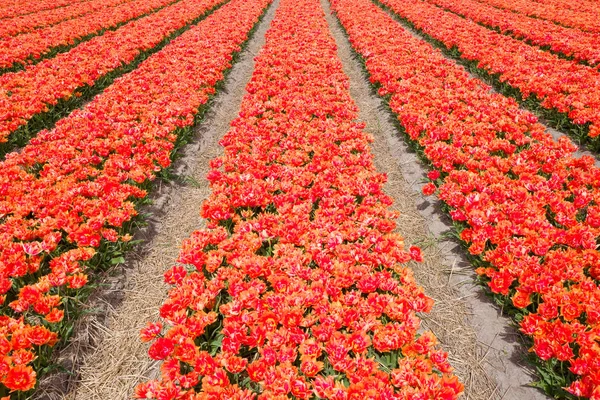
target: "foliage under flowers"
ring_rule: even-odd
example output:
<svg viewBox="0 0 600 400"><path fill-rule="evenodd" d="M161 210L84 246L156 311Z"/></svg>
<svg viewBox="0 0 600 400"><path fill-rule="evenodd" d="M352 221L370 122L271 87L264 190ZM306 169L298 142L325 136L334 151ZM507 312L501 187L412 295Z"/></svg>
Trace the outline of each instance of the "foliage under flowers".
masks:
<svg viewBox="0 0 600 400"><path fill-rule="evenodd" d="M534 96L539 100L542 107L566 114L573 123L583 125L589 124L589 136L592 138L600 136L600 72L591 67L580 64L574 61L562 59L555 55L529 45L523 42L490 30L475 23L420 0L401 1L397 0L382 0L381 2L426 34L439 41L449 49L457 49L463 59L477 62L478 67L491 74L498 74L498 79L518 89L523 99Z"/></svg>
<svg viewBox="0 0 600 400"><path fill-rule="evenodd" d="M208 228L194 233L183 244L178 264L165 273L166 282L174 285L159 312L167 324L164 334L162 323L151 323L142 330L142 340L151 342L149 356L162 361L162 380L142 383L135 391L138 399L286 399L290 398L367 399L456 399L463 390L431 332L417 334L420 322L415 313L429 311L432 303L403 264L421 257L418 247L405 251L403 239L394 233L396 213L389 210L392 200L381 191L386 177L375 172L369 147L370 138L356 121L358 111L349 94L349 86L318 0L282 0L266 37L266 44L256 59L256 66L238 117L222 141L226 155L211 162L212 169L208 176L213 192L202 208L202 216L208 220Z"/></svg>
<svg viewBox="0 0 600 400"><path fill-rule="evenodd" d="M470 253L480 257L482 267L476 271L488 279L490 289L518 309L521 331L532 339L540 370L549 378L539 383L548 391L565 395L560 386L577 396L600 399L600 267L600 254L597 248L600 235L600 169L596 168L592 157L575 158L572 154L575 148L564 136L556 143L533 114L519 108L514 100L492 93L487 85L469 77L467 73L429 45L415 38L384 12L367 0L334 0L333 6L355 49L364 58L371 82L379 85L379 93L389 99L389 105L407 134L416 143L435 169L430 175L431 183L424 187L425 194L433 194L438 186L440 198L446 202L463 240L468 243ZM570 372L560 374L561 367Z"/></svg>
<svg viewBox="0 0 600 400"><path fill-rule="evenodd" d="M105 29L112 28L129 20L136 18L179 0L135 0L117 6L111 9L111 12L101 11L94 14L68 20L55 25L19 35L0 38L0 70L13 68L24 65L47 54L52 54L60 48L67 48L74 45L78 41L90 36L98 35Z"/></svg>
<svg viewBox="0 0 600 400"><path fill-rule="evenodd" d="M129 23L114 31L107 32L75 47L67 53L60 54L53 58L28 67L23 71L0 75L0 142L6 142L11 134L26 124L34 117L45 120L39 113L50 112L49 120L55 117L50 109L57 103L71 99L81 94L77 89L88 88L102 82L107 75L134 61L138 57L162 42L169 36L204 14L224 0L182 0L155 13Z"/></svg>
<svg viewBox="0 0 600 400"><path fill-rule="evenodd" d="M136 215L134 199L147 196L141 186L154 178L161 169L168 167L177 136L194 123L194 117L206 103L237 52L269 1L259 0L252 2L234 0L146 60L133 72L119 79L84 108L59 121L53 131L43 131L18 153L10 153L0 165L0 290L2 300L0 327L0 397L8 391L27 390L33 385L31 363L41 365L49 359L40 357L57 339L55 332L62 332L65 305L77 299L87 282L87 270L91 262L104 257L103 251L130 238L122 232L124 224ZM16 373L24 379L12 379Z"/></svg>

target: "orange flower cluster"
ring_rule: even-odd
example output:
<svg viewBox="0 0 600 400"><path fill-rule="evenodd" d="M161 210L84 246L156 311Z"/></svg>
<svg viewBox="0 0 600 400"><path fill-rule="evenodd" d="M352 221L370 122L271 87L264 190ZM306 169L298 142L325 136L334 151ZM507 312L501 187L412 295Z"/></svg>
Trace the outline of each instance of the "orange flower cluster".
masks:
<svg viewBox="0 0 600 400"><path fill-rule="evenodd" d="M568 0L536 0L536 2L553 6L557 9L573 10L581 12L598 12L598 4L597 0L580 0L576 1Z"/></svg>
<svg viewBox="0 0 600 400"><path fill-rule="evenodd" d="M30 32L36 29L52 25L65 20L81 16L124 3L133 0L107 0L103 1L97 0L92 0L87 2L70 4L67 6L56 9L52 9L0 20L0 37L11 36L21 33ZM104 12L110 12L110 10L104 10Z"/></svg>
<svg viewBox="0 0 600 400"><path fill-rule="evenodd" d="M108 73L133 61L136 57L160 43L165 37L186 25L224 0L182 0L155 13L129 23L114 31L107 32L75 47L67 53L63 53L35 65L28 66L25 70L0 76L0 142L6 142L10 134L25 124L36 114L47 111L49 106L55 105L59 101L74 97L76 89L86 86L93 86L96 81Z"/></svg>
<svg viewBox="0 0 600 400"><path fill-rule="evenodd" d="M572 6L566 6L564 1L560 4L543 1L513 0L480 0L497 8L507 9L517 13L525 14L529 16L547 20L564 26L576 28L589 32L600 33L600 10L589 2L581 1L570 1Z"/></svg>
<svg viewBox="0 0 600 400"><path fill-rule="evenodd" d="M162 361L162 380L143 383L136 388L137 399L308 399L456 399L463 390L431 332L417 334L420 322L415 312L428 312L433 302L413 280L412 272L403 264L422 257L417 247L405 251L403 239L394 232L396 213L389 210L392 200L381 191L386 176L376 173L369 148L370 138L357 121L357 109L349 93L349 86L318 0L282 0L266 37L266 44L256 58L256 67L238 116L221 142L226 154L212 161L208 176L213 192L202 206L202 216L208 220L208 228L195 232L184 243L177 264L165 273L165 282L174 285L159 312L168 325L164 334L162 323L151 323L142 330L142 340L151 342L149 357Z"/></svg>
<svg viewBox="0 0 600 400"><path fill-rule="evenodd" d="M597 66L600 62L600 33L592 33L573 28L563 27L552 22L496 8L474 0L427 0L427 1L482 24L499 30L505 34L509 34L520 39L524 39L534 45L550 48L552 51L561 53L578 61L584 61L593 66Z"/></svg>
<svg viewBox="0 0 600 400"><path fill-rule="evenodd" d="M23 322L23 316L19 319L14 319L4 316L0 316L0 383L11 391L27 391L33 388L36 382L36 374L32 367L28 365L36 358L36 351L35 347L48 345L53 346L58 340L57 334L42 326L31 326Z"/></svg>
<svg viewBox="0 0 600 400"><path fill-rule="evenodd" d="M64 7L74 3L77 3L88 0L40 0L28 2L24 2L20 0L5 0L0 6L0 18L10 18L22 15L38 12L44 10Z"/></svg>
<svg viewBox="0 0 600 400"><path fill-rule="evenodd" d="M234 53L238 51L269 1L263 0L249 3L244 0L235 0L220 9L146 60L133 72L120 78L84 108L59 121L53 131L43 131L19 153L10 153L0 165L0 292L3 304L2 315L27 314L33 320L41 318L54 325L63 319L61 292L73 293L87 283L86 264L103 243L129 240L119 232L122 225L136 214L132 199L144 197L146 193L135 184L153 179L156 172L168 166L178 130L193 124L195 115L215 91L215 87L231 64ZM10 331L0 328L0 350L4 339L11 342ZM9 317L8 325L19 322Z"/></svg>
<svg viewBox="0 0 600 400"><path fill-rule="evenodd" d="M110 28L134 18L136 18L179 0L135 0L112 8L110 12L104 10L93 14L71 19L52 26L15 36L0 38L0 70L26 64L30 59L36 59L58 47L74 45L75 41L84 37L97 34L104 29Z"/></svg>
<svg viewBox="0 0 600 400"><path fill-rule="evenodd" d="M434 181L424 187L425 194L433 194L439 185L439 197L450 206L452 218L465 228L460 235L470 246L470 252L481 257L487 267L478 269L478 273L488 277L490 290L503 295L525 314L520 329L534 340L533 350L541 360L553 359L564 362L578 378L567 388L573 394L600 400L600 255L597 245L600 234L600 169L595 167L593 157L575 158L572 154L576 147L564 136L556 143L532 114L520 109L514 100L490 92L489 86L469 77L467 73L428 44L415 38L384 12L367 0L334 0L333 5L357 52L365 58L371 82L380 85L379 94L389 97L389 104L408 135L422 147L425 156L435 168L428 176Z"/></svg>
<svg viewBox="0 0 600 400"><path fill-rule="evenodd" d="M499 74L499 79L520 90L525 99L534 93L540 100L543 107L567 114L574 124L591 123L588 136L595 137L600 136L600 72L591 67L580 64L574 61L564 60L553 54L531 46L523 42L487 29L471 21L420 0L382 0L381 2L428 35L441 42L449 49L456 47L461 53L462 58L479 62L478 66L491 74Z"/></svg>

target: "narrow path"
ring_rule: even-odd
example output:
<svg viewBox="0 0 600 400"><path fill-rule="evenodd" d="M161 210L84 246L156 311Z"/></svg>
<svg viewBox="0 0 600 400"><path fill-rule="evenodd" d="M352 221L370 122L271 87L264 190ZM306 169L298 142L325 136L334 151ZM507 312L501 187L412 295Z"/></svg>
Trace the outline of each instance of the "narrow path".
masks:
<svg viewBox="0 0 600 400"><path fill-rule="evenodd" d="M426 178L426 171L398 134L393 122L395 118L387 109L381 99L371 90L366 76L337 20L331 13L328 2L322 0L331 30L337 42L339 56L343 61L345 73L350 77L352 95L360 110L360 117L367 125L366 130L374 136L373 149L377 170L388 175L386 193L394 199L396 208L402 213L398 221L398 230L408 243L422 246L425 262L421 264L412 264L416 280L435 301L435 307L429 315L421 315L426 328L432 330L440 340L458 376L465 385L465 399L537 400L547 398L541 391L527 386L534 378L530 369L523 360L526 348L519 343L519 337L509 318L500 315L498 308L485 295L481 287L475 285L473 268L464 256L464 251L456 243L442 240L441 236L452 229L452 224L442 213L439 202L432 203L421 194L421 188Z"/></svg>
<svg viewBox="0 0 600 400"><path fill-rule="evenodd" d="M558 139L562 137L566 137L578 148L573 155L574 156L579 158L583 156L589 156L595 159L595 166L600 168L600 154L593 152L584 144L578 144L575 138L550 126L546 120L543 117L528 109L526 110L538 116L539 122L545 126L548 133L551 134L554 140L558 141ZM527 109L522 106L521 107L523 109Z"/></svg>
<svg viewBox="0 0 600 400"><path fill-rule="evenodd" d="M263 45L265 33L273 17L278 4L276 0L256 28L253 36L228 75L224 87L215 98L203 122L196 127L194 141L185 147L182 158L176 163L175 174L183 179L184 184L170 183L156 187L153 206L144 211L148 216L149 226L139 232L137 239L144 239L145 244L128 255L122 273L115 277L109 277L105 283L108 288L100 292L89 309L93 312L98 308L106 310L88 318L77 326L77 332L66 353L71 353L74 377L68 385L56 377L47 382L43 382L37 397L45 399L66 399L105 400L130 399L137 383L157 376L159 364L147 357L147 346L139 340L139 330L149 321L158 319L159 307L167 296L168 286L163 283L163 273L172 266L178 256L181 242L194 231L203 227L204 223L199 214L201 204L208 197L210 190L206 176L209 169L209 161L222 153L219 141L228 130L231 122L237 115L245 90L254 68L253 58Z"/></svg>

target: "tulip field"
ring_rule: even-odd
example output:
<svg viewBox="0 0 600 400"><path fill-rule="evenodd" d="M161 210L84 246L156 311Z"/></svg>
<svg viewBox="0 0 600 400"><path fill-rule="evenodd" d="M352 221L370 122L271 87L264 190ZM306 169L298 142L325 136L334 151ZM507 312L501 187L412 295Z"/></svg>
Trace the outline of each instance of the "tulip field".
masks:
<svg viewBox="0 0 600 400"><path fill-rule="evenodd" d="M487 399L600 399L600 0L365 0L3 0L0 9L0 400L19 399L381 399L418 400ZM435 253L448 255L444 240L454 243L453 257L463 259L467 277L456 283L454 263L445 270ZM120 292L123 298L110 304L101 324L90 318L107 292ZM403 214L417 215L429 241L401 222ZM464 332L475 355L457 350L451 332ZM457 318L438 317L448 292ZM205 194L191 200L191 212L177 214L193 189ZM151 299L132 313L127 306L141 297ZM407 175L406 164L421 174L418 185ZM96 332L84 347L79 338L88 330ZM182 165L204 171L196 180ZM447 227L442 236L433 227L439 219ZM204 136L223 125L213 143ZM491 352L504 368L485 360ZM444 285L423 278L440 275ZM374 127L372 117L389 125Z"/></svg>

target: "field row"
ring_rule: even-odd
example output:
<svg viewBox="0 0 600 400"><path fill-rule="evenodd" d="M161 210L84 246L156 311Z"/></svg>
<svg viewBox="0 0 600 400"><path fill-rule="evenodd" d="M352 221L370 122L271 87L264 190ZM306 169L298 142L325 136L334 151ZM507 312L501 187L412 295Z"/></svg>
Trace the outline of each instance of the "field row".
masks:
<svg viewBox="0 0 600 400"><path fill-rule="evenodd" d="M222 140L225 156L212 160L208 175L213 193L202 206L202 217L208 220L208 229L194 232L184 243L177 265L165 273L166 282L175 285L159 312L168 327L163 331L162 323L151 323L141 332L144 340L153 341L148 354L154 359L163 360L162 380L141 384L135 394L141 399L184 398L196 393L203 398L314 398L344 399L365 396L376 398L397 398L456 399L462 389L430 331L417 335L420 323L415 312L427 312L433 303L416 284L406 264L411 258L420 259L419 248L405 249L403 239L394 233L396 213L390 211L391 199L381 191L386 178L374 170L369 144L371 140L357 121L357 109L349 94L349 82L344 73L319 0L281 0L257 63L239 114Z"/></svg>
<svg viewBox="0 0 600 400"><path fill-rule="evenodd" d="M537 96L542 107L564 113L576 124L589 125L589 136L593 138L600 135L600 72L590 67L566 60L517 40L482 27L474 22L463 18L420 0L401 1L397 0L381 0L384 4L415 27L444 45L448 49L457 49L461 58L475 62L477 66L492 75L497 74L499 81L519 89L521 97ZM436 23L430 24L433 19Z"/></svg>
<svg viewBox="0 0 600 400"><path fill-rule="evenodd" d="M584 12L598 12L598 5L597 0L583 0L575 2L568 0L535 0L539 3L553 6L557 10L563 9L568 10L572 10Z"/></svg>
<svg viewBox="0 0 600 400"><path fill-rule="evenodd" d="M523 0L482 0L483 3L489 4L502 9L506 9L514 12L554 22L560 25L582 29L582 30L596 33L600 33L600 10L590 2L551 1L542 2ZM565 6L567 4L571 5Z"/></svg>
<svg viewBox="0 0 600 400"><path fill-rule="evenodd" d="M2 351L5 373L0 381L5 387L3 397L10 390L26 391L34 387L36 374L30 363L39 370L49 363L48 349L41 344L52 345L66 333L73 321L63 321L65 310L72 313L81 296L85 296L88 272L109 262L129 238L124 229L136 214L135 203L146 196L145 186L163 169L168 167L177 140L186 135L197 114L215 91L215 87L231 64L232 57L246 39L268 1L249 2L233 0L141 64L136 70L117 81L85 107L58 122L55 129L40 133L19 153L10 153L0 167L0 257L3 267L0 279L4 302L2 309Z"/></svg>
<svg viewBox="0 0 600 400"><path fill-rule="evenodd" d="M574 28L563 27L552 22L496 8L479 2L475 0L428 0L429 2L483 25L513 36L519 39L524 39L530 43L542 47L547 47L554 52L597 67L600 62L600 34L587 32Z"/></svg>
<svg viewBox="0 0 600 400"><path fill-rule="evenodd" d="M52 26L15 36L0 38L0 70L17 69L42 57L52 56L63 49L68 49L78 42L102 33L106 29L114 28L130 20L161 8L178 0L135 0L112 7L109 12L102 10L96 13L68 20Z"/></svg>
<svg viewBox="0 0 600 400"><path fill-rule="evenodd" d="M120 4L132 1L133 0L108 0L102 1L96 0L92 0L81 3L70 4L68 6L25 15L12 18L8 18L0 20L0 37L11 36L36 30L36 29L52 25L62 21L88 14L88 17L93 17L93 12L111 12L107 8L116 6Z"/></svg>
<svg viewBox="0 0 600 400"><path fill-rule="evenodd" d="M27 141L31 135L30 131L36 132L35 126L47 126L62 114L55 109L63 103L81 96L83 91L105 86L112 78L135 61L160 44L166 42L175 34L222 2L224 0L205 0L201 1L181 0L157 12L129 23L114 31L107 32L75 47L68 52L28 67L24 70L0 76L0 142L10 141L17 144ZM28 129L23 128L31 122Z"/></svg>
<svg viewBox="0 0 600 400"><path fill-rule="evenodd" d="M28 2L24 2L21 0L6 0L0 6L0 19L10 18L22 15L26 15L46 10L61 8L89 0L41 0Z"/></svg>
<svg viewBox="0 0 600 400"><path fill-rule="evenodd" d="M461 59L473 63L485 74L489 74L506 94L516 95L519 100L534 101L529 104L546 110L546 116L560 129L577 129L578 140L599 144L596 138L600 133L600 72L593 68L578 64L577 59L595 66L600 58L600 35L575 29L565 28L547 21L501 10L474 0L429 0L442 9L421 0L413 0L408 3L391 0L383 0L384 4L426 34L457 54ZM162 21L159 26L167 31L150 32L146 24L153 24L160 20L167 10L182 10L179 0L162 12L146 17L74 47L69 53L61 54L48 62L29 67L17 74L5 74L0 81L0 142L13 141L13 146L3 146L3 153L15 146L21 146L42 127L51 126L55 120L79 103L72 97L81 95L81 91L92 94L90 87L97 83L96 91L100 90L116 76L127 70L126 66L160 43L173 30L181 29L181 21ZM117 13L119 22L102 11L98 12L99 24L92 30L89 21L90 15L31 33L34 37L26 35L2 39L11 50L6 52L5 68L11 68L47 51L52 52L87 34L97 34L96 28L114 27L133 17ZM139 2L153 2L145 5L144 12L152 12L152 8L166 5L173 0L137 0L121 5L140 14ZM573 61L565 60L515 39L485 28L479 23L543 47L548 46L557 53L573 57ZM67 30L67 37L54 34L52 30ZM179 13L178 16L189 23L190 19ZM36 40L37 34L46 37L43 41ZM439 21L432 25L429 20ZM73 30L73 24L80 28ZM14 138L9 137L17 131Z"/></svg>
<svg viewBox="0 0 600 400"><path fill-rule="evenodd" d="M539 367L554 380L550 391L561 393L560 381L575 395L589 397L597 395L600 390L600 348L595 338L600 329L599 301L600 255L597 248L597 239L600 235L600 172L591 157L575 158L571 155L575 148L565 137L555 143L534 115L520 109L513 100L490 92L486 85L474 79L429 45L415 38L384 12L367 0L334 0L333 5L357 52L363 56L372 82L380 85L379 93L389 98L389 105L405 132L418 146L433 169L429 176L434 181L423 189L429 195L436 192L447 205L461 238L468 244L470 253L480 257L481 265L477 272L486 278L492 292L502 295L515 310L522 332L533 339L533 350L540 360ZM562 362L577 378L571 383L561 371Z"/></svg>
<svg viewBox="0 0 600 400"><path fill-rule="evenodd" d="M595 65L600 56L599 35L559 26L547 21L505 11L471 0L429 0L437 5L469 18L465 19L419 0L408 3L392 1L383 2L412 24L449 49L456 49L463 59L474 62L482 71L495 77L500 85L508 85L518 91L517 96L522 99L533 98L535 102L545 108L557 125L563 126L566 116L579 130L580 134L592 140L599 135L600 107L600 73L592 68L562 59L517 40L482 27L477 22L527 40L540 46L550 46L554 51ZM43 126L51 126L60 115L78 103L72 96L81 94L76 89L91 93L86 87L91 86L106 74L122 67L156 45L160 36L160 32L148 32L146 25L162 18L154 15L105 34L74 48L68 55L60 55L52 61L18 74L3 76L0 94L0 141L7 141L16 130L21 129L12 141L16 145L22 145ZM4 66L8 68L46 51L53 51L90 32L89 15L83 18L66 21L69 36L65 42L61 36L45 30L31 34L45 36L51 42L38 41L26 35L5 39L12 50L6 53L8 60ZM98 16L104 20L97 26L110 27L116 22L99 11ZM164 26L180 28L177 21L164 21ZM19 45L21 40L29 42L38 50ZM121 5L128 8L140 6L137 1ZM74 23L85 31L71 30ZM49 28L62 30L63 23ZM128 37L136 37L120 41L119 36ZM438 21L435 25L428 24L431 19ZM110 83L112 76L101 79ZM95 89L99 90L106 85L99 84ZM471 37L478 37L478 41L472 42ZM10 150L12 146L4 146L5 151ZM63 107L52 111L58 104Z"/></svg>

